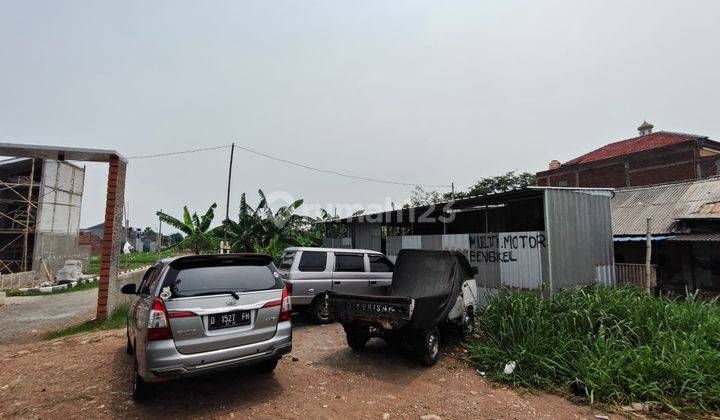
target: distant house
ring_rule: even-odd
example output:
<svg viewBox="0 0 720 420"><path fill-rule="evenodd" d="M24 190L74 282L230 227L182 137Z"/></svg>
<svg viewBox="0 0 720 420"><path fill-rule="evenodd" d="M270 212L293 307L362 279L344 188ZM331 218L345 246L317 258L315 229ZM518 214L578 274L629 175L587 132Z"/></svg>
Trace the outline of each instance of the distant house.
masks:
<svg viewBox="0 0 720 420"><path fill-rule="evenodd" d="M103 238L104 230L104 223L100 223L100 224L95 225L82 229L81 230L81 231L98 237L101 239Z"/></svg>
<svg viewBox="0 0 720 420"><path fill-rule="evenodd" d="M102 238L91 232L83 230L84 231L80 231L79 238L79 245L85 245L89 246L91 251L91 255L95 256L99 256L101 254L102 242Z"/></svg>
<svg viewBox="0 0 720 420"><path fill-rule="evenodd" d="M141 252L143 251L142 233L142 229L131 227L127 228L127 234L128 238L126 240L126 230L124 227L120 231L120 241L123 245L127 240L136 251ZM96 237L102 240L104 233L104 223L98 224L82 229L80 233L87 235Z"/></svg>
<svg viewBox="0 0 720 420"><path fill-rule="evenodd" d="M550 162L549 169L536 173L538 186L573 187L604 187L621 188L652 185L672 182L701 179L720 175L720 142L711 140L706 136L665 131L653 132L653 125L645 122L638 128L639 136L609 144L563 163L556 160Z"/></svg>
<svg viewBox="0 0 720 420"><path fill-rule="evenodd" d="M615 257L619 281L625 275L632 275L634 266L638 271L644 271L646 244L647 218L651 220L650 227L652 249L652 262L657 268L657 285L660 290L683 293L686 288L691 291L700 290L714 295L720 293L720 176L706 179L634 188L617 189L611 202Z"/></svg>
<svg viewBox="0 0 720 420"><path fill-rule="evenodd" d="M136 252L157 252L157 239L156 234L152 233L149 237L144 234L144 230L140 228L129 227L127 230L128 239L127 240ZM102 240L104 229L104 225L101 223L81 230L81 233L88 237L85 241L89 244L97 239ZM126 241L126 232L124 228L120 230L120 240L123 245ZM164 244L168 244L172 235L163 235L162 239Z"/></svg>

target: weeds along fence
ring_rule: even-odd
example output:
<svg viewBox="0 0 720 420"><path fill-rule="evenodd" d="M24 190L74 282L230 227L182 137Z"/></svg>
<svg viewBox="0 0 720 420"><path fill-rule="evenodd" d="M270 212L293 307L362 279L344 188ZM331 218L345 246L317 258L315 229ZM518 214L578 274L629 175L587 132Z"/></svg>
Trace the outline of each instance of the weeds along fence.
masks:
<svg viewBox="0 0 720 420"><path fill-rule="evenodd" d="M646 284L647 272L645 264L638 264L616 263L615 266L617 285L627 284L632 285L637 287L644 288ZM651 265L651 287L655 287L657 284L657 265Z"/></svg>
<svg viewBox="0 0 720 420"><path fill-rule="evenodd" d="M654 298L638 287L626 286L614 288L591 286L581 290L558 293L552 300L543 300L538 293L522 292L503 292L488 297L488 305L477 315L479 336L468 344L469 362L487 373L494 380L529 388L552 389L571 394L590 403L630 404L636 402L646 403L655 410L677 415L720 410L720 308L716 300L707 301L694 295L681 299ZM517 364L511 375L503 373L504 366L511 361Z"/></svg>

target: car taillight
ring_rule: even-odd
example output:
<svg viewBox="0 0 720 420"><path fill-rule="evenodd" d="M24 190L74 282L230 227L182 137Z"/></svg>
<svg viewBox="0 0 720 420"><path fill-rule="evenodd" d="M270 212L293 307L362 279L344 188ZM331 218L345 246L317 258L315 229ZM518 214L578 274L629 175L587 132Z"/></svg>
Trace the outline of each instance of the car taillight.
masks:
<svg viewBox="0 0 720 420"><path fill-rule="evenodd" d="M149 313L148 321L147 340L152 341L172 339L172 334L170 330L169 323L165 306L163 302L160 298L155 298L151 309Z"/></svg>
<svg viewBox="0 0 720 420"><path fill-rule="evenodd" d="M262 308L266 308L280 306L280 310L279 321L285 321L290 320L291 307L291 303L289 297L287 289L284 287L282 290L282 295L281 299L270 301L265 304Z"/></svg>
<svg viewBox="0 0 720 420"><path fill-rule="evenodd" d="M293 286L292 283L285 282L284 284L287 290L288 294L292 294L293 290Z"/></svg>
<svg viewBox="0 0 720 420"><path fill-rule="evenodd" d="M282 291L281 307L280 310L279 321L287 321L291 319L291 304L288 291L285 286Z"/></svg>

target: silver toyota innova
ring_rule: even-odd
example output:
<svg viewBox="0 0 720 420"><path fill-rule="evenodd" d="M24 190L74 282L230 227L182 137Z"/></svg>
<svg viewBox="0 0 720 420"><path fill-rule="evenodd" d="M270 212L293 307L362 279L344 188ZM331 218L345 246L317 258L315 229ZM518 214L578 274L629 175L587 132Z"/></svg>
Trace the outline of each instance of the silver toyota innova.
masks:
<svg viewBox="0 0 720 420"><path fill-rule="evenodd" d="M128 284L122 287L122 293L136 295L128 314L127 331L127 353L134 355L133 398L139 402L151 393L151 383L246 364L255 364L260 371L269 372L275 368L281 356L292 350L292 334L290 316L290 302L287 291L269 255L255 254L224 254L187 256L164 260L149 269L139 286Z"/></svg>

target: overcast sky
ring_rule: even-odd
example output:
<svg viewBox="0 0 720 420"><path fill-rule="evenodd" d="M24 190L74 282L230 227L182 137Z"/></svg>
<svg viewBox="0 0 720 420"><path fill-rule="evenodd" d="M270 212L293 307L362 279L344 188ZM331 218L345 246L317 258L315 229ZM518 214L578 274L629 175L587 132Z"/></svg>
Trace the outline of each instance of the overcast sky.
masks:
<svg viewBox="0 0 720 420"><path fill-rule="evenodd" d="M0 15L0 141L115 149L127 157L235 143L286 159L356 175L413 183L450 184L464 189L479 178L514 170L535 172L546 168L551 159L565 161L606 143L634 136L638 125L647 118L657 129L697 133L720 139L720 1L475 1L166 1L1 1ZM179 215L182 204L201 211L214 201L224 208L228 158L227 149L166 158L129 160L126 192L132 226L156 225L154 211L160 208ZM351 180L317 173L236 151L230 214L235 214L241 191L257 202L256 190L285 191L316 205L403 203L413 188ZM81 226L101 222L107 169L98 163L88 165Z"/></svg>

